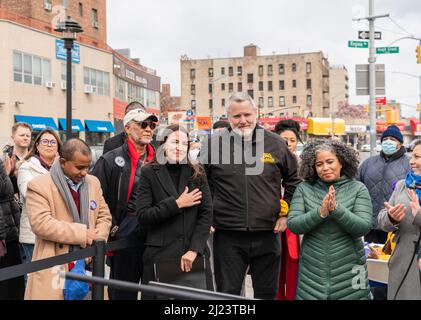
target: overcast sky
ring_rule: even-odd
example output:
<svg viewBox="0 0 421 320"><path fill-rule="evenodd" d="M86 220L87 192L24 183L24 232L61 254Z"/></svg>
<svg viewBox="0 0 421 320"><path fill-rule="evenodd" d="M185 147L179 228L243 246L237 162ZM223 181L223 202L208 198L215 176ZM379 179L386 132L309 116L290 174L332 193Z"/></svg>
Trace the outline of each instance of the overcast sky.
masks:
<svg viewBox="0 0 421 320"><path fill-rule="evenodd" d="M349 71L350 103L367 103L368 96L355 96L355 64L367 63L368 49L348 48L348 40L358 40L357 30L368 30L368 22L357 23L352 21L353 17L368 16L368 0L209 0L107 0L108 43L115 49L131 48L132 57L139 57L142 64L157 71L162 83L170 83L173 95L180 95L180 56L184 54L193 59L235 57L243 56L243 46L252 43L259 46L263 55L304 52L323 51L331 64L344 64ZM421 76L421 64L417 65L415 49L418 44L416 40L402 40L392 46L400 46L400 54L377 55L377 63L386 63L386 99L394 99L402 103L403 116L416 116L415 107L419 101L420 81L416 78L392 72L397 71ZM375 15L389 13L392 19L384 18L376 20L376 31L382 31L382 40L376 41L376 46L387 46L394 40L410 35L421 38L421 0L375 0Z"/></svg>

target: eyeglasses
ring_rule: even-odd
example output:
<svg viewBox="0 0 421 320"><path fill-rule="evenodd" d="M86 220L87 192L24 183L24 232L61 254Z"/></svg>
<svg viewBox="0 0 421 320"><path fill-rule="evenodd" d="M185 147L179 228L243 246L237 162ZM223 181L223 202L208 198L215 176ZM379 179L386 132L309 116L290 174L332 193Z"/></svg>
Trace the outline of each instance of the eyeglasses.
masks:
<svg viewBox="0 0 421 320"><path fill-rule="evenodd" d="M47 146L49 144L52 146L56 146L57 144L57 142L58 141L54 140L43 139L39 141L39 145L40 144L44 146Z"/></svg>
<svg viewBox="0 0 421 320"><path fill-rule="evenodd" d="M146 129L149 126L151 130L154 130L156 127L156 123L148 121L143 121L138 123L142 129Z"/></svg>

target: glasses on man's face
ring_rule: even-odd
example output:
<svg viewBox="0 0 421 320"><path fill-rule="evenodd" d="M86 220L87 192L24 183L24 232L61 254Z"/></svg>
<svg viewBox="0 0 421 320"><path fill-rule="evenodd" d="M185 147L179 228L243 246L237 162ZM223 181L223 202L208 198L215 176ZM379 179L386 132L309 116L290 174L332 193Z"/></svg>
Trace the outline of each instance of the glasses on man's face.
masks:
<svg viewBox="0 0 421 320"><path fill-rule="evenodd" d="M57 145L57 141L55 140L54 140L43 139L39 141L39 145L40 144L44 146L51 145L51 146L55 146Z"/></svg>
<svg viewBox="0 0 421 320"><path fill-rule="evenodd" d="M154 130L156 127L156 123L149 121L144 121L139 123L138 122L139 126L143 129L145 129L149 126L151 130Z"/></svg>

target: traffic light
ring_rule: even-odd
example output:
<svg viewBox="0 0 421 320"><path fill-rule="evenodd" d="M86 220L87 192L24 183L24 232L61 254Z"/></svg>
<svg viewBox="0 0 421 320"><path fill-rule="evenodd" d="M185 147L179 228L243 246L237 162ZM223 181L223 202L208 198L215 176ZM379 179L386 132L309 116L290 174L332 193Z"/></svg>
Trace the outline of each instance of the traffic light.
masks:
<svg viewBox="0 0 421 320"><path fill-rule="evenodd" d="M421 46L417 46L416 50L417 56L417 64L421 64Z"/></svg>

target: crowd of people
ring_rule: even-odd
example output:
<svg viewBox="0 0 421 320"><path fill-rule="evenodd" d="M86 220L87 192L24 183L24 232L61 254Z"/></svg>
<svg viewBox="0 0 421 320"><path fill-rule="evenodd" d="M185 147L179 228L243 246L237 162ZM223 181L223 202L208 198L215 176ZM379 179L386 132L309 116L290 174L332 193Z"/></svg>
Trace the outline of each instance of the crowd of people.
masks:
<svg viewBox="0 0 421 320"><path fill-rule="evenodd" d="M134 102L127 105L123 122L124 131L106 141L103 154L91 169L92 156L90 147L82 140L74 138L62 143L56 131L48 129L42 130L31 144L32 127L19 121L12 128L13 145L5 147L0 164L0 268L26 263L71 252L91 245L96 240L129 240L137 246L107 253L107 264L110 268L110 278L146 284L150 281L160 281L238 295L244 294L244 278L250 273L255 298L273 300L320 300L421 299L421 199L421 141L416 141L410 153L404 148L402 133L393 124L381 135L382 151L360 164L357 151L336 139L302 141L299 124L292 120L280 120L273 133L257 125L258 108L251 97L243 93L235 93L228 99L227 110L228 120L215 122L212 134L201 140L191 135L182 125L170 125L157 133L158 117L148 113L142 103ZM63 288L54 284L54 272L49 268L28 275L0 282L0 299L64 299ZM382 244L387 241L393 241L387 288L370 288L364 242ZM112 300L137 300L137 292L108 288L108 297ZM141 299L158 299L162 298L146 292L141 294ZM298 142L305 144L301 156L296 155ZM68 271L75 267L70 263L61 267ZM91 264L90 258L85 260L86 269Z"/></svg>

